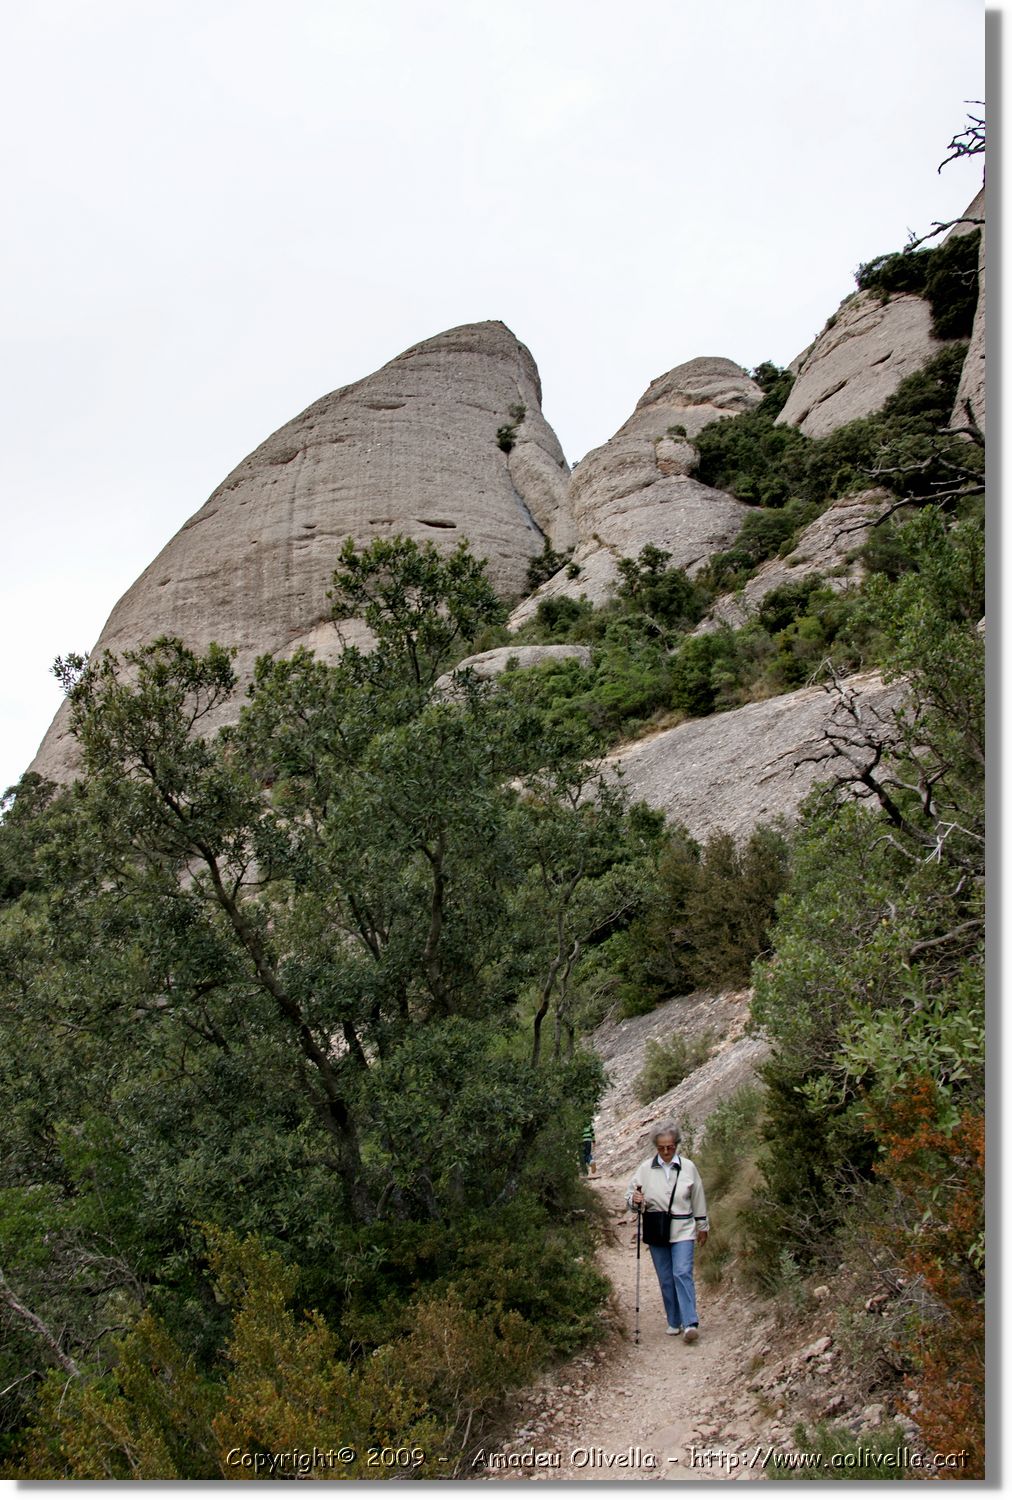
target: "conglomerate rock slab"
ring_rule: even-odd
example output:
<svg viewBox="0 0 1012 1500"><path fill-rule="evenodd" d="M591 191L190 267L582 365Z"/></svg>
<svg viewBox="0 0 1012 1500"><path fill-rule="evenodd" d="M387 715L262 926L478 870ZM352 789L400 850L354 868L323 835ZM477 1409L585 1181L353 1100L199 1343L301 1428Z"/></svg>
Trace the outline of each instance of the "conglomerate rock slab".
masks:
<svg viewBox="0 0 1012 1500"><path fill-rule="evenodd" d="M504 597L525 592L528 561L540 553L546 537L568 536L565 507L568 470L557 440L541 414L539 377L531 354L502 323L490 322L456 328L412 347L371 376L326 395L272 435L236 468L184 525L116 605L94 649L120 652L167 633L197 649L213 641L238 647L237 672L246 681L260 653L288 654L303 645L332 660L342 647L331 620L327 591L341 545L348 537L363 545L398 533L449 551L462 540L488 562L489 578ZM57 780L72 773L73 753L63 708L44 740L32 768ZM514 448L507 454L496 438L500 427L515 426ZM220 723L236 716L241 694L217 716Z"/></svg>
<svg viewBox="0 0 1012 1500"><path fill-rule="evenodd" d="M643 801L685 827L701 843L713 833L725 830L741 841L761 822L794 818L813 785L846 770L845 763L827 752L826 727L840 722L840 695L822 686L813 686L703 718L691 720L614 751L604 764L615 773L621 768L622 782L633 801ZM861 673L844 680L843 688L869 717L877 713L887 719L902 696L899 686L885 684L877 673Z"/></svg>
<svg viewBox="0 0 1012 1500"><path fill-rule="evenodd" d="M810 438L822 438L847 423L878 411L906 377L921 368L945 345L931 332L931 310L926 300L911 294L898 294L883 303L874 291L858 292L845 300L810 347L794 363L798 376L776 422L795 426Z"/></svg>
<svg viewBox="0 0 1012 1500"><path fill-rule="evenodd" d="M590 1042L605 1066L609 1087L595 1121L597 1142L596 1159L599 1174L630 1173L651 1150L650 1133L666 1117L681 1125L690 1156L705 1135L706 1120L720 1103L752 1081L769 1048L762 1036L747 1034L750 993L747 989L716 991L699 991L665 1001L647 1014L628 1018L609 1018L594 1031ZM710 1042L710 1055L680 1083L644 1104L636 1096L636 1083L644 1066L649 1042L669 1043L677 1037L690 1043Z"/></svg>

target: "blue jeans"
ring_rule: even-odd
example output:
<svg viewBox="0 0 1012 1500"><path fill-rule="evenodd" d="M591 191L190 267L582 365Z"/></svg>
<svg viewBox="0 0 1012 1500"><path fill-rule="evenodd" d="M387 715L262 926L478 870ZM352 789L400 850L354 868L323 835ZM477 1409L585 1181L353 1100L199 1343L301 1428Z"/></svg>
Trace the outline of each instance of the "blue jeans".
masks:
<svg viewBox="0 0 1012 1500"><path fill-rule="evenodd" d="M683 1327L698 1324L693 1273L695 1240L686 1239L663 1246L648 1246L660 1285L669 1327Z"/></svg>

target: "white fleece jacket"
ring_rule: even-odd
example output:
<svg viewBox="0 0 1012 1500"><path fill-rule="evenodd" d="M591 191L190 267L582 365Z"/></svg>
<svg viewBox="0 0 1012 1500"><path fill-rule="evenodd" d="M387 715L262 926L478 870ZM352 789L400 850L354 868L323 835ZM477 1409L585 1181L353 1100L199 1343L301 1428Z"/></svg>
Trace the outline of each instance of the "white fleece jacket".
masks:
<svg viewBox="0 0 1012 1500"><path fill-rule="evenodd" d="M698 1172L693 1162L683 1155L673 1158L670 1181L667 1177L659 1156L653 1155L640 1164L633 1176L626 1197L627 1205L632 1207L632 1196L637 1186L641 1187L645 1197L644 1209L667 1210L677 1167L681 1163L674 1199L671 1205L672 1218L670 1232L670 1243L695 1238L698 1230L709 1231L705 1194Z"/></svg>

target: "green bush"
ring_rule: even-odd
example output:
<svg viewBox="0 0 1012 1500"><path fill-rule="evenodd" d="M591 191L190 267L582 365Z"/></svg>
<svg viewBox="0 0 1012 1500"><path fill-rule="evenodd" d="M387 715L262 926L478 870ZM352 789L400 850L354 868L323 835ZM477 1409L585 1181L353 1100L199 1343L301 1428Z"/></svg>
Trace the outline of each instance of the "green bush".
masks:
<svg viewBox="0 0 1012 1500"><path fill-rule="evenodd" d="M800 531L819 515L819 505L792 498L779 508L771 509L758 508L747 513L737 537L731 547L714 555L698 577L713 591L730 591L741 586L761 564L776 555L785 555L791 550Z"/></svg>
<svg viewBox="0 0 1012 1500"><path fill-rule="evenodd" d="M669 829L652 886L640 912L609 944L609 958L620 981L623 1014L644 1014L662 999L703 987L715 988L748 982L752 961L765 949L777 899L787 880L787 844L776 828L759 826L740 849L727 833L713 835L703 849L680 828Z"/></svg>
<svg viewBox="0 0 1012 1500"><path fill-rule="evenodd" d="M617 564L621 580L617 597L631 606L633 610L648 617L649 622L662 631L685 630L699 621L709 601L709 595L690 579L682 568L666 566L671 554L648 543L641 551L637 559L624 558Z"/></svg>
<svg viewBox="0 0 1012 1500"><path fill-rule="evenodd" d="M742 1087L717 1106L707 1120L704 1142L694 1156L710 1200L716 1201L729 1187L758 1138L758 1128L764 1106L762 1092L756 1085L749 1084Z"/></svg>
<svg viewBox="0 0 1012 1500"><path fill-rule="evenodd" d="M667 1041L649 1039L646 1044L644 1066L634 1082L635 1097L642 1104L647 1104L676 1086L705 1062L711 1056L715 1043L715 1035L709 1030L699 1036L690 1038L677 1034Z"/></svg>
<svg viewBox="0 0 1012 1500"><path fill-rule="evenodd" d="M766 1470L765 1477L778 1481L838 1481L849 1482L861 1480L908 1480L925 1475L925 1470L912 1470L901 1465L898 1460L909 1447L908 1439L898 1423L893 1422L856 1434L844 1425L823 1420L808 1429L802 1422L795 1425L793 1435L797 1454L815 1454L815 1461L804 1466L790 1464L790 1455L780 1455L781 1460Z"/></svg>
<svg viewBox="0 0 1012 1500"><path fill-rule="evenodd" d="M932 332L940 339L964 339L970 336L977 301L979 280L978 267L980 230L951 236L933 248L903 251L880 256L860 266L855 277L859 289L877 292L884 301L893 293L912 293L924 297L932 309Z"/></svg>
<svg viewBox="0 0 1012 1500"><path fill-rule="evenodd" d="M560 553L553 548L547 536L544 541L542 552L529 561L527 571L527 587L529 592L533 592L557 573L567 562L572 554L572 548Z"/></svg>
<svg viewBox="0 0 1012 1500"><path fill-rule="evenodd" d="M703 1144L692 1153L706 1190L710 1231L699 1265L700 1275L708 1286L718 1285L729 1267L741 1255L744 1233L741 1212L749 1200L757 1181L755 1159L763 1107L762 1091L754 1085L745 1085L719 1104L707 1120Z"/></svg>
<svg viewBox="0 0 1012 1500"><path fill-rule="evenodd" d="M573 642L583 643L598 638L604 627L602 611L598 611L585 599L575 599L566 595L559 595L540 600L533 621L517 633L517 640L543 644Z"/></svg>

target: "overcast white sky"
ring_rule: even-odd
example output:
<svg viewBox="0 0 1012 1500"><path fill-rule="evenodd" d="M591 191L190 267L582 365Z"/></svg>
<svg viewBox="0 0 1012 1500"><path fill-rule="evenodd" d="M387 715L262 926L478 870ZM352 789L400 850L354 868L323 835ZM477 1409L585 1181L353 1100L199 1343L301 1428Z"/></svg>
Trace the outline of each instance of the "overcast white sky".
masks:
<svg viewBox="0 0 1012 1500"><path fill-rule="evenodd" d="M24 771L60 699L48 669L57 653L90 649L116 599L229 470L265 437L321 394L366 375L415 342L461 322L500 318L530 347L542 373L544 408L571 462L610 436L654 376L700 353L785 364L809 342L851 287L855 266L962 210L980 185L977 162L935 170L970 101L984 98L983 6L976 0L526 0L284 0L43 0L5 9L0 106L6 227L0 243L2 373L0 465L4 550L0 652L0 789Z"/></svg>

